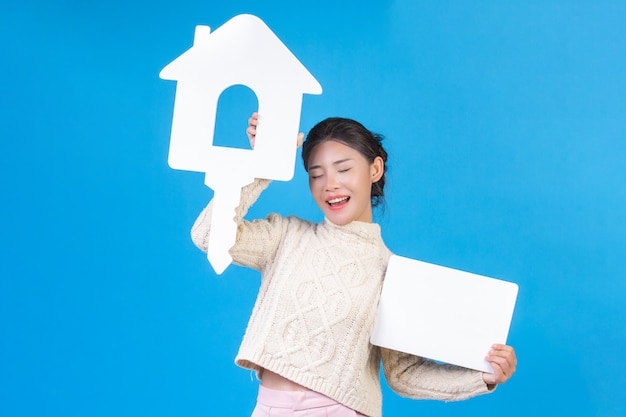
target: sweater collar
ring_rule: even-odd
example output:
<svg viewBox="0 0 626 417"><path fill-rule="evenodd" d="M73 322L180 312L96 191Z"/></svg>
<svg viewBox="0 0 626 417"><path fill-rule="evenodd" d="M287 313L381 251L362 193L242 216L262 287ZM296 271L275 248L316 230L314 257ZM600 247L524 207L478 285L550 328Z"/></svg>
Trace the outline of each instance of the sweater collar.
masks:
<svg viewBox="0 0 626 417"><path fill-rule="evenodd" d="M357 221L353 221L345 225L339 225L335 224L325 217L323 223L329 227L337 229L344 232L356 234L370 239L375 239L381 237L381 230L380 225L376 223L372 223Z"/></svg>

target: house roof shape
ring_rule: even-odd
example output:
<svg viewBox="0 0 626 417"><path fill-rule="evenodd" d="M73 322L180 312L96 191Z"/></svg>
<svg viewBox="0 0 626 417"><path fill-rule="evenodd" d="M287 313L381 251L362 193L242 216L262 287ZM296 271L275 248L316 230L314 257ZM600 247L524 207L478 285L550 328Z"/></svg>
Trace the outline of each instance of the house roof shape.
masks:
<svg viewBox="0 0 626 417"><path fill-rule="evenodd" d="M212 32L208 26L196 26L193 46L161 70L160 75L162 79L178 81L191 79L195 83L213 83L218 82L225 87L238 84L246 85L259 94L269 89L274 92L288 90L295 90L303 94L321 94L322 89L320 84L261 19L251 14L242 14L234 17Z"/></svg>

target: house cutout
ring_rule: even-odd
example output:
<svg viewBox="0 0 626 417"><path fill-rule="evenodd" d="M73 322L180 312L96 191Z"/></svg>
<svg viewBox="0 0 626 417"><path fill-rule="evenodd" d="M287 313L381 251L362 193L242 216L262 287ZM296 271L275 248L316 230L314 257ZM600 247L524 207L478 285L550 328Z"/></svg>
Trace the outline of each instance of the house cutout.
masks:
<svg viewBox="0 0 626 417"><path fill-rule="evenodd" d="M249 87L257 96L262 121L257 132L255 149L247 152L236 152L237 171L247 171L246 176L252 181L254 177L287 181L293 177L297 145L295 139L298 133L303 94L321 94L322 88L318 82L261 19L252 15L243 14L233 18L211 33L208 26L196 26L193 46L165 67L160 74L161 79L177 81L168 163L171 168L201 172L210 172L224 167L224 161L232 161L233 149L223 147L213 147L213 139L218 100L221 93L229 87L239 84ZM235 167L229 167L233 172Z"/></svg>
<svg viewBox="0 0 626 417"><path fill-rule="evenodd" d="M171 168L205 173L205 184L215 191L211 233L208 254L209 260L217 273L221 273L232 260L227 251L235 242L236 225L233 220L234 208L238 205L241 188L257 178L287 181L293 178L303 94L321 94L322 88L318 82L261 19L247 13L233 18L211 33L209 26L196 26L193 46L160 71L161 79L177 81L168 162ZM243 85L250 88L258 97L260 121L257 131L254 150L213 146L218 101L222 92L233 85Z"/></svg>
<svg viewBox="0 0 626 417"><path fill-rule="evenodd" d="M215 127L213 141L213 146L240 148L248 150L251 148L248 138L244 131L247 125L247 121L252 111L258 110L258 100L256 95L250 88L240 85L235 85L228 88L222 92L218 100Z"/></svg>

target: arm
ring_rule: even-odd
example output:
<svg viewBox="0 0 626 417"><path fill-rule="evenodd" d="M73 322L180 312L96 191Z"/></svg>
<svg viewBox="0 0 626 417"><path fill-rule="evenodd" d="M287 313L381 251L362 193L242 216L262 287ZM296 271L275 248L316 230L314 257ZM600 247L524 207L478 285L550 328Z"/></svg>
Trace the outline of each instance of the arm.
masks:
<svg viewBox="0 0 626 417"><path fill-rule="evenodd" d="M235 263L260 270L273 256L276 252L282 231L282 218L277 215L271 215L265 220L257 220L250 222L243 220L248 210L270 183L270 180L256 178L254 182L242 188L240 204L236 209L234 220L238 225L236 243L229 251ZM208 242L210 233L212 208L212 200L201 213L193 225L191 233L192 240L197 247L206 252L208 248ZM246 131L251 147L254 148L256 131L259 121L258 113L254 112L249 119ZM303 135L301 132L298 136L298 146L302 143Z"/></svg>
<svg viewBox="0 0 626 417"><path fill-rule="evenodd" d="M250 222L243 220L248 210L259 197L262 191L266 189L271 181L258 178L241 189L241 199L239 205L235 210L235 215L233 219L237 224L237 236L235 244L229 251L235 263L259 270L263 268L268 261L272 259L277 250L283 228L281 216L275 215L269 215L266 220L257 220ZM191 230L191 238L196 246L205 252L208 248L209 235L211 231L212 200L197 218ZM248 120L248 126L246 131L250 145L254 150L257 127L259 123L259 115L255 111ZM302 143L304 134L300 133L297 139L299 147Z"/></svg>
<svg viewBox="0 0 626 417"><path fill-rule="evenodd" d="M261 270L267 261L273 258L273 254L276 252L282 231L282 218L277 215L271 215L266 219L249 222L243 219L249 209L265 188L269 185L270 181L256 178L254 182L242 188L240 205L236 208L236 214L233 219L238 225L235 245L228 250L235 264ZM191 230L191 238L195 245L205 253L208 248L208 244L211 227L212 200L197 218Z"/></svg>
<svg viewBox="0 0 626 417"><path fill-rule="evenodd" d="M211 216L213 212L213 200L211 200L198 217L191 228L191 239L196 246L201 250L207 252L209 245L209 236L211 232ZM232 219L239 225L242 221L248 210L261 194L262 191L266 189L269 184L268 180L255 179L253 183L245 186L241 188L241 199L238 206L235 210L235 217ZM254 149L254 140L256 136L256 128L259 122L259 114L254 111L248 120L248 126L246 129L246 134L250 143L250 147ZM236 231L239 238L240 227Z"/></svg>
<svg viewBox="0 0 626 417"><path fill-rule="evenodd" d="M258 198L263 190L269 185L270 180L256 178L254 182L242 188L240 204L236 209L233 220L238 224L236 241L233 247L229 248L229 252L236 264L261 270L267 261L273 258L281 238L282 228L282 217L275 215L271 215L266 219L249 222L243 219L252 205ZM211 227L212 200L200 214L191 229L191 238L195 245L205 253L208 248L208 244Z"/></svg>
<svg viewBox="0 0 626 417"><path fill-rule="evenodd" d="M391 389L402 396L417 399L433 399L447 401L453 401L462 400L486 393L492 390L483 379L482 372L451 365L438 363L421 357L387 349L381 348L383 367L386 380Z"/></svg>
<svg viewBox="0 0 626 417"><path fill-rule="evenodd" d="M248 210L271 181L264 179L255 179L254 182L242 188L240 205L235 210L236 214L233 220L238 224L235 244L228 250L235 264L261 270L265 267L266 263L272 260L278 248L287 220L276 214L271 214L265 219L247 221L243 219ZM212 200L200 214L191 229L191 238L195 245L203 251L207 253L209 237L211 228Z"/></svg>
<svg viewBox="0 0 626 417"><path fill-rule="evenodd" d="M191 238L195 245L205 253L208 249L208 241L210 233L212 212L212 199L195 221L191 231ZM260 194L269 184L268 180L255 179L254 182L246 186L242 187L240 204L235 210L235 216L233 220L240 225L250 206L257 200ZM251 147L254 148L256 131L256 127L258 124L258 113L254 112L248 120L248 126L246 131Z"/></svg>
<svg viewBox="0 0 626 417"><path fill-rule="evenodd" d="M497 385L506 382L516 370L517 361L514 349L509 346L495 343L486 358L494 370L493 374L473 370L452 365L439 363L423 358L408 354L381 348L382 357L385 376L390 387L399 394L412 398L428 398L448 401L461 400L493 391Z"/></svg>
<svg viewBox="0 0 626 417"><path fill-rule="evenodd" d="M235 211L235 216L233 219L237 224L241 224L247 211L258 198L263 190L269 185L270 180L256 179L253 183L242 187L240 204ZM198 248L205 252L207 251L211 225L212 205L212 199L207 206L203 210L192 226L191 235L192 240ZM239 227L238 236L240 231Z"/></svg>

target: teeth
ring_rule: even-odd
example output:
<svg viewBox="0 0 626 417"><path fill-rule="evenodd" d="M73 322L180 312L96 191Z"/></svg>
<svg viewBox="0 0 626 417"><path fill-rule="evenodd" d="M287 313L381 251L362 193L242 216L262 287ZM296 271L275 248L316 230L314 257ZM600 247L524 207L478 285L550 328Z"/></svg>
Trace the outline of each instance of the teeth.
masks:
<svg viewBox="0 0 626 417"><path fill-rule="evenodd" d="M339 198L335 198L328 201L329 204L334 204L345 201L349 198L347 197L341 197Z"/></svg>

